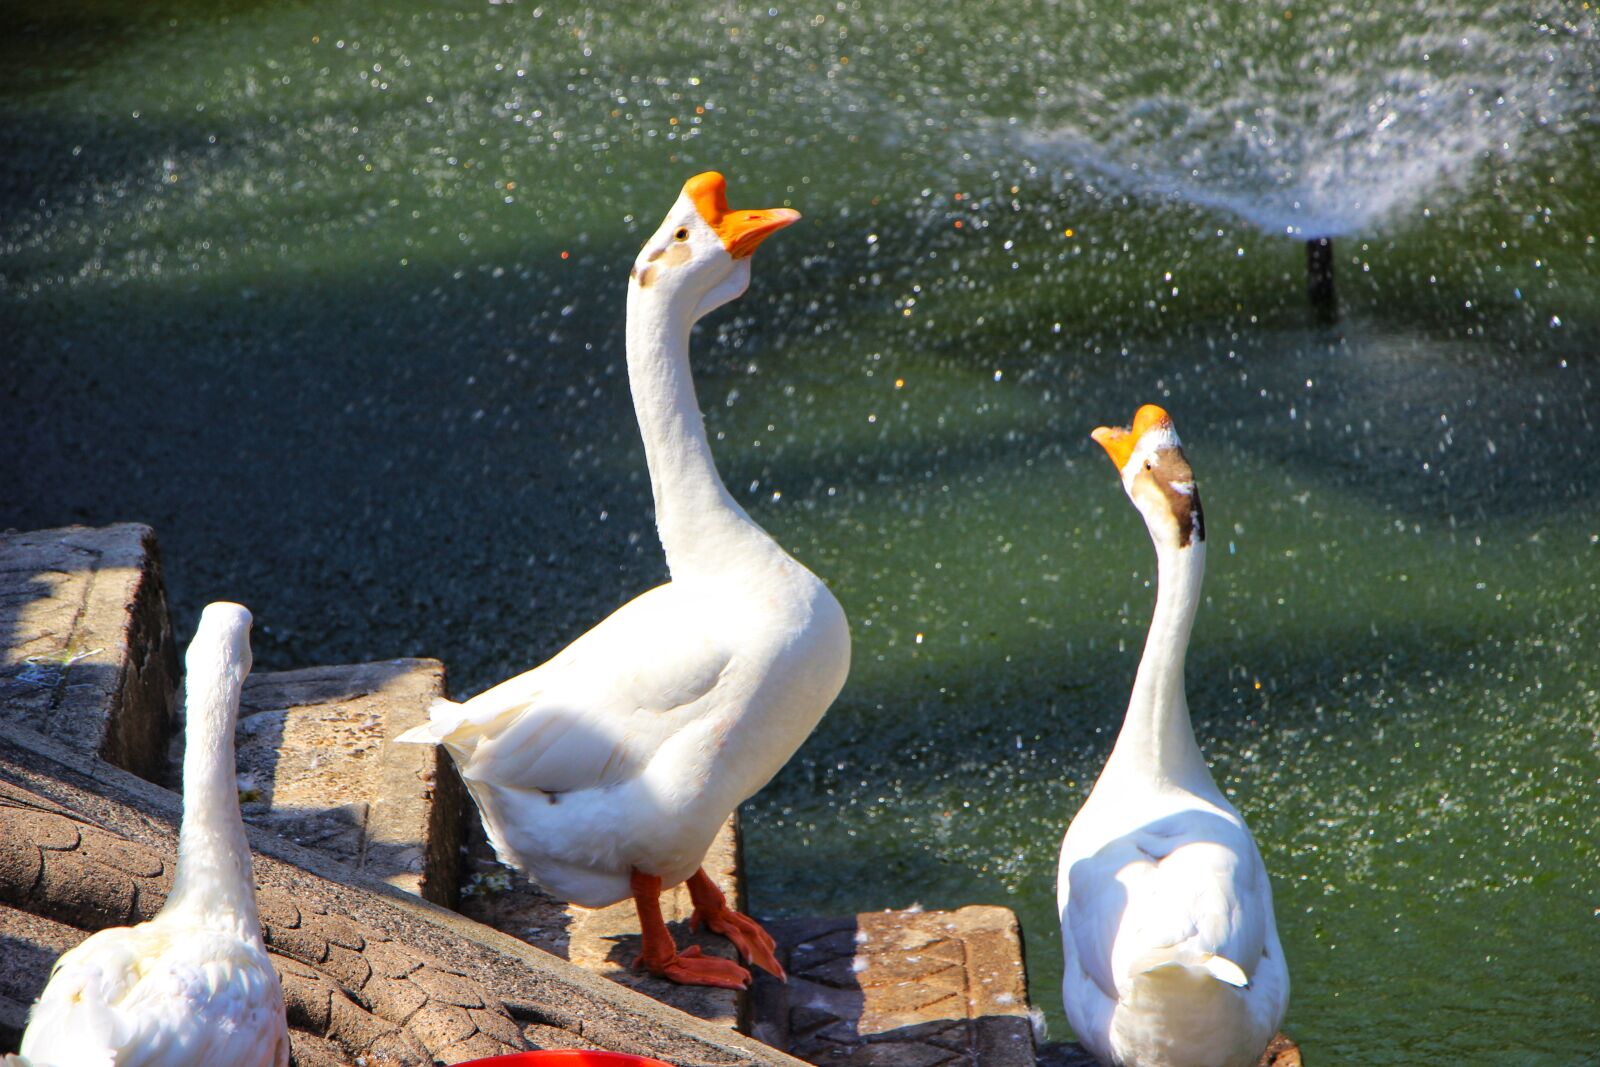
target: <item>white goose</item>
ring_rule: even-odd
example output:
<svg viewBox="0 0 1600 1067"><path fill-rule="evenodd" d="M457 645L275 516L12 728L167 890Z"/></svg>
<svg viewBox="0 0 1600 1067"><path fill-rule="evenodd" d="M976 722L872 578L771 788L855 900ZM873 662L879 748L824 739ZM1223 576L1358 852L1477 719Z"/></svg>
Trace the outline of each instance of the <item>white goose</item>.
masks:
<svg viewBox="0 0 1600 1067"><path fill-rule="evenodd" d="M1198 490L1171 420L1160 407L1145 405L1129 429L1096 428L1093 435L1119 467L1125 490L1146 521L1158 558L1158 593L1149 635L1121 732L1101 775L1063 839L1058 876L1058 904L1065 954L1064 1005L1079 1040L1101 1063L1129 1067L1253 1067L1281 1023L1288 1000L1288 975L1274 920L1270 885L1260 854L1241 816L1216 787L1194 737L1184 690L1184 661L1205 565L1205 529Z"/></svg>
<svg viewBox="0 0 1600 1067"><path fill-rule="evenodd" d="M250 613L238 604L214 603L206 608L186 657L186 741L178 863L171 895L157 915L143 924L102 930L61 956L32 1012L21 1045L21 1063L40 1067L288 1067L290 1051L281 986L264 949L255 899L250 850L239 811L235 771L234 736L241 686L251 667Z"/></svg>
<svg viewBox="0 0 1600 1067"><path fill-rule="evenodd" d="M707 312L743 294L750 280L751 254L764 238L800 217L792 210L729 211L722 175L707 172L689 180L662 225L643 247L629 277L626 337L629 376L653 489L657 526L672 580L630 601L544 664L460 704L436 702L429 724L401 735L401 741L443 744L457 763L499 857L562 899L593 908L634 897L644 940L638 964L675 982L739 988L749 984L749 971L731 961L702 956L697 946L679 953L660 915L659 891L687 880L696 921L728 937L747 959L782 978L771 938L754 921L730 909L700 866L715 833L735 807L763 786L797 750L841 689L848 671L850 642L844 613L821 581L782 550L730 496L717 474L695 397L687 352L692 325Z"/></svg>

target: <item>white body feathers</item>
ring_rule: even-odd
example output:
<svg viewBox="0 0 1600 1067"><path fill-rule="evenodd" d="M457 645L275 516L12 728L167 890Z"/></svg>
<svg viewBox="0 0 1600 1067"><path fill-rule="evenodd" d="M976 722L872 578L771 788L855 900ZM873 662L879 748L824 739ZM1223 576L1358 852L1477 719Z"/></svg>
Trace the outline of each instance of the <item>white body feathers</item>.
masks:
<svg viewBox="0 0 1600 1067"><path fill-rule="evenodd" d="M542 666L504 683L463 704L435 703L428 732L449 750L478 806L497 854L561 898L590 908L629 897L632 869L658 875L666 886L679 883L697 870L717 831L736 806L763 786L805 739L842 685L848 660L848 638L841 609L818 580L793 561L758 580L673 581L631 601Z"/></svg>
<svg viewBox="0 0 1600 1067"><path fill-rule="evenodd" d="M1058 902L1066 960L1062 999L1078 1040L1103 1063L1140 1067L1252 1067L1282 1021L1288 994L1287 972L1272 913L1270 884L1255 844L1236 811L1222 798L1109 783L1103 777L1063 840L1058 877Z"/></svg>
<svg viewBox="0 0 1600 1067"><path fill-rule="evenodd" d="M224 1064L246 1067L287 1067L289 1051L281 989L263 948L226 931L197 928L180 916L162 915L136 927L101 930L62 957L32 1014L22 1046L23 1061L34 1067L213 1067Z"/></svg>

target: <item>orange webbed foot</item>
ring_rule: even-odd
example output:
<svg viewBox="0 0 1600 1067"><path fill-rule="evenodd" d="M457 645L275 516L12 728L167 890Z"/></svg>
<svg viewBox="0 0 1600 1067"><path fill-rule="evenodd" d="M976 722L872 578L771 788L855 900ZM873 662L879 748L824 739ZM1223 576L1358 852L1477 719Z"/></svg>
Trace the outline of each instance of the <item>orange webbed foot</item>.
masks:
<svg viewBox="0 0 1600 1067"><path fill-rule="evenodd" d="M696 929L701 925L727 938L746 961L760 967L784 982L787 975L775 955L776 942L755 920L728 907L725 897L703 869L696 871L686 882L694 908L690 922L691 929Z"/></svg>
<svg viewBox="0 0 1600 1067"><path fill-rule="evenodd" d="M690 922L691 929L696 929L702 924L712 931L726 937L734 946L745 961L761 968L781 980L786 982L786 974L775 954L776 942L753 918L725 907L719 912L704 916L698 909L692 914Z"/></svg>
<svg viewBox="0 0 1600 1067"><path fill-rule="evenodd" d="M639 916L642 939L641 952L632 965L636 968L643 967L650 973L679 984L741 989L747 988L751 981L750 972L736 962L704 955L699 946L692 946L680 952L663 920L659 902L661 878L635 869L631 875L631 886Z"/></svg>
<svg viewBox="0 0 1600 1067"><path fill-rule="evenodd" d="M733 961L704 955L699 946L691 946L664 960L647 960L643 954L633 962L635 968L643 967L653 974L679 984L718 987L738 990L747 989L751 981L750 971Z"/></svg>

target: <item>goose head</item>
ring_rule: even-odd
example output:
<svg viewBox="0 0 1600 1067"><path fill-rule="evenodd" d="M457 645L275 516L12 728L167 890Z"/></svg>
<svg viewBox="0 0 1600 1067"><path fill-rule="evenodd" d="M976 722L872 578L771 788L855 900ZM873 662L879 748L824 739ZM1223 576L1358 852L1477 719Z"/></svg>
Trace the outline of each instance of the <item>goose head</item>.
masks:
<svg viewBox="0 0 1600 1067"><path fill-rule="evenodd" d="M1196 480L1169 414L1157 405L1147 404L1138 410L1130 427L1099 427L1090 434L1117 465L1125 491L1144 518L1156 546L1183 550L1205 541L1204 518Z"/></svg>
<svg viewBox="0 0 1600 1067"><path fill-rule="evenodd" d="M651 294L688 314L690 322L743 294L750 281L750 256L767 236L801 218L793 209L729 210L724 177L716 172L705 172L689 179L661 226L643 247L630 274L630 286L638 292Z"/></svg>
<svg viewBox="0 0 1600 1067"><path fill-rule="evenodd" d="M204 608L194 637L186 653L186 671L188 678L214 680L213 684L240 687L251 670L253 660L250 642L250 633L253 620L250 611L239 604L227 602L214 602Z"/></svg>

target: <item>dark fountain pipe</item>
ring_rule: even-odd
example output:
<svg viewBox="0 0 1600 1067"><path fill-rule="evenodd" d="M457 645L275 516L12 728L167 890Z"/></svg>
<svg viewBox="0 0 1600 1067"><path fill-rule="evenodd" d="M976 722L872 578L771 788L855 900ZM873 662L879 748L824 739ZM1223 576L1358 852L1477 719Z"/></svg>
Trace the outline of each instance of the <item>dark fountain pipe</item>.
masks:
<svg viewBox="0 0 1600 1067"><path fill-rule="evenodd" d="M1306 240L1308 296L1315 314L1320 321L1332 322L1338 319L1338 304L1334 281L1334 258L1333 241L1331 237L1319 237Z"/></svg>

